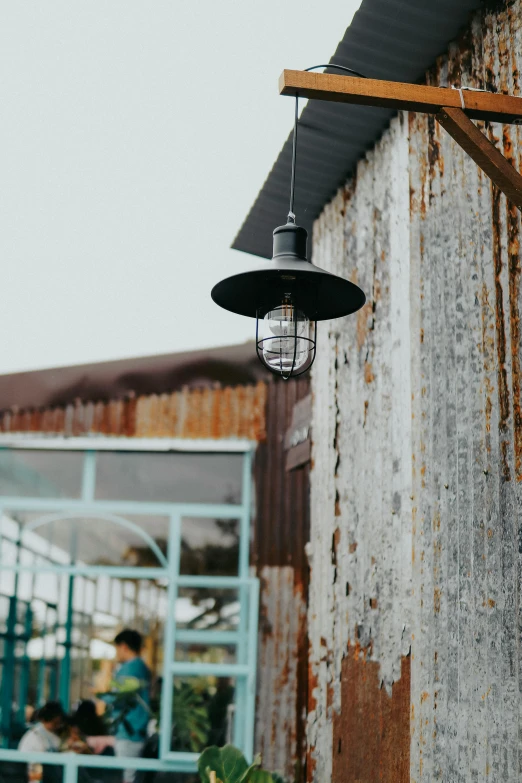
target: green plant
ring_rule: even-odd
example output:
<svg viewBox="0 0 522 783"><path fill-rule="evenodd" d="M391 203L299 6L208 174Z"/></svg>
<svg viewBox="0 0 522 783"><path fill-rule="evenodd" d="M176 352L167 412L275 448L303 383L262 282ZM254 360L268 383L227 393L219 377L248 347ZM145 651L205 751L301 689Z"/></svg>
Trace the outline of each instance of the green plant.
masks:
<svg viewBox="0 0 522 783"><path fill-rule="evenodd" d="M109 687L109 691L98 693L95 695L107 702L106 720L109 728L109 733L114 734L120 724L123 724L128 731L133 732L127 721L127 714L138 705L142 706L145 711L152 714L148 705L141 696L143 689L147 688L147 684L134 677L128 677L121 680L111 680Z"/></svg>
<svg viewBox="0 0 522 783"><path fill-rule="evenodd" d="M189 683L183 682L174 685L172 714L173 746L176 750L184 750L198 753L207 741L210 728L207 712L202 698Z"/></svg>
<svg viewBox="0 0 522 783"><path fill-rule="evenodd" d="M261 756L256 756L253 763L249 765L240 750L231 745L226 745L221 748L214 746L206 748L201 755L198 762L198 770L202 783L211 783L211 772L216 773L216 783L285 783L276 773L271 773L260 768L261 762Z"/></svg>

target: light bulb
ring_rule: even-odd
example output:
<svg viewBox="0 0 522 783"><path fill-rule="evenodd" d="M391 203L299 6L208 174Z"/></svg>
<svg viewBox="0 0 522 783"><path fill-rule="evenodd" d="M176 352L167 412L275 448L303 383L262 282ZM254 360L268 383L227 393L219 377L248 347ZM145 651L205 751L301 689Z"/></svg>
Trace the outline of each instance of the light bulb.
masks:
<svg viewBox="0 0 522 783"><path fill-rule="evenodd" d="M283 302L266 313L263 319L258 322L258 333L257 344L259 357L270 370L281 375L285 378L298 374L311 363L316 342L310 338L310 322L307 316L293 305L289 299L285 298Z"/></svg>

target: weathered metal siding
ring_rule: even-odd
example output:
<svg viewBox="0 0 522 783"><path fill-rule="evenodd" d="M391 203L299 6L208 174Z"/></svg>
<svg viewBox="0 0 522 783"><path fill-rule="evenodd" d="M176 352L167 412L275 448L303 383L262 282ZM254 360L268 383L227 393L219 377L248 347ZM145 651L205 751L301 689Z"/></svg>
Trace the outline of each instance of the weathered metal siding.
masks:
<svg viewBox="0 0 522 783"><path fill-rule="evenodd" d="M368 302L358 316L320 325L318 355L313 373L314 400L311 541L310 545L311 573L309 625L312 680L309 722L309 779L317 781L404 781L401 771L408 766L409 726L409 691L406 695L406 710L397 710L396 703L404 704L404 696L393 686L409 668L411 597L411 401L409 307L408 125L403 116L396 119L374 152L358 167L357 181L339 194L315 225L315 261L356 281L368 295Z"/></svg>
<svg viewBox="0 0 522 783"><path fill-rule="evenodd" d="M314 400L310 604L311 707L308 732L310 780L322 781L519 781L521 774L521 623L520 612L522 476L522 427L520 385L520 215L434 121L421 115L400 115L358 168L356 178L325 209L314 229L314 252L317 263L357 280L370 299L360 316L321 326L318 360L313 373ZM522 70L522 2L477 15L466 34L428 76L432 84L480 87L519 94L518 75ZM522 134L516 127L490 126L485 132L522 171Z"/></svg>
<svg viewBox="0 0 522 783"><path fill-rule="evenodd" d="M266 433L266 441L258 445L255 464L256 516L252 558L261 581L261 607L257 705L256 716L256 749L262 754L264 767L281 772L288 780L302 781L304 766L308 668L307 612L308 570L305 547L309 534L309 465L287 472L285 468L286 454L284 448L285 433L291 425L294 404L309 394L310 384L306 378L287 382L274 382L268 386Z"/></svg>
<svg viewBox="0 0 522 783"><path fill-rule="evenodd" d="M520 614L521 437L520 394L520 214L436 124L420 116L413 117L410 125L412 239L411 244L414 444L413 449L415 634L412 667L412 780L463 780L519 781L521 773ZM433 83L462 85L520 94L517 74L522 67L522 4L518 2L475 19L469 32L430 75ZM517 168L522 171L522 135L516 127L494 125L485 131Z"/></svg>
<svg viewBox="0 0 522 783"><path fill-rule="evenodd" d="M78 401L74 405L38 410L9 411L2 414L0 421L0 431L5 433L24 432L35 432L73 436L96 434L135 437L216 438L245 438L260 442L265 436L265 415L267 388L266 383L260 382L256 385L219 388L187 389L169 394L141 396L137 398L130 395L126 400L115 400L107 402Z"/></svg>

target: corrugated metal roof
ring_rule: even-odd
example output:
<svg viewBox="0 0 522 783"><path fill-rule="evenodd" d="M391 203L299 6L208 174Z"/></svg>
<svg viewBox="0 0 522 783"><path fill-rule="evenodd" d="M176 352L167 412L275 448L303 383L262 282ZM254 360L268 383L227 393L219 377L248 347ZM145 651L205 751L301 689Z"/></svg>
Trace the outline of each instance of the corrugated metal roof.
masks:
<svg viewBox="0 0 522 783"><path fill-rule="evenodd" d="M145 438L220 439L236 438L263 441L266 436L265 427L267 384L260 380L256 385L219 388L188 388L168 394L157 394L106 401L78 401L66 405L35 410L6 411L0 414L0 433L28 433L66 436L103 435Z"/></svg>
<svg viewBox="0 0 522 783"><path fill-rule="evenodd" d="M364 0L330 62L353 68L373 78L412 82L421 80L424 74L468 20L470 12L483 4L478 0ZM298 223L311 233L313 222L326 204L354 170L355 164L376 141L388 124L393 112L369 107L332 104L316 100L308 103L301 116L298 145L295 208ZM232 246L236 249L267 258L272 257L272 230L285 221L287 216L291 159L291 134L287 140ZM293 111L289 101L289 118Z"/></svg>

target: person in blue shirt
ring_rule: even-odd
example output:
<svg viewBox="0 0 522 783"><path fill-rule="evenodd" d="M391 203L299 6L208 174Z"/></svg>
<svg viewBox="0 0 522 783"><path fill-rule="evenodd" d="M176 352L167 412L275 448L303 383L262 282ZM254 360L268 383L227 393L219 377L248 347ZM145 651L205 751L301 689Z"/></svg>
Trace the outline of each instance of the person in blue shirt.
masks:
<svg viewBox="0 0 522 783"><path fill-rule="evenodd" d="M115 752L118 757L136 758L141 756L147 736L147 728L150 718L150 671L140 656L143 644L142 636L137 630L124 629L115 637L116 659L119 665L114 676L114 689L109 693L101 697L112 706L113 726L115 726ZM135 770L124 770L124 783L133 783L135 776Z"/></svg>

